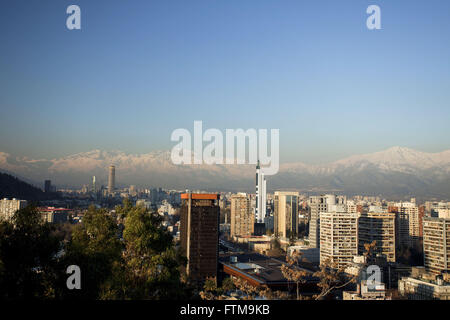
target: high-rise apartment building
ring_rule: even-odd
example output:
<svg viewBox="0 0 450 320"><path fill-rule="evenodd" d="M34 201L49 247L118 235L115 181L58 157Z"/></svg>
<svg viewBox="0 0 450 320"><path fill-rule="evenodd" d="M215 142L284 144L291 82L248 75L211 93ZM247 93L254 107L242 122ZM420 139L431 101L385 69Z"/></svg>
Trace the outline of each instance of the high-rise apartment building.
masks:
<svg viewBox="0 0 450 320"><path fill-rule="evenodd" d="M293 235L297 238L298 232L298 204L299 192L288 192L276 191L274 194L274 234L282 238L286 239Z"/></svg>
<svg viewBox="0 0 450 320"><path fill-rule="evenodd" d="M309 199L309 214L310 218L309 223L309 243L310 247L315 248L320 248L320 227L319 212L327 212L327 202L325 196L311 196Z"/></svg>
<svg viewBox="0 0 450 320"><path fill-rule="evenodd" d="M267 197L266 190L266 180L263 171L260 167L260 164L259 159L256 168L256 219L258 223L264 223L264 219L266 216L266 204L267 200L266 197Z"/></svg>
<svg viewBox="0 0 450 320"><path fill-rule="evenodd" d="M13 198L12 200L5 198L1 200L0 201L0 219L7 220L11 219L15 212L18 210L25 208L27 205L27 201L25 200L20 200Z"/></svg>
<svg viewBox="0 0 450 320"><path fill-rule="evenodd" d="M414 203L408 202L403 202L401 203L396 203L395 205L388 208L389 212L393 212L396 213L396 233L397 245L400 246L413 247L418 245L423 235L422 232L422 222L424 215L424 211L420 210L418 206Z"/></svg>
<svg viewBox="0 0 450 320"><path fill-rule="evenodd" d="M395 262L396 258L395 225L395 214L386 212L364 212L360 214L358 230L359 254L362 255L366 252L364 244L369 244L376 240L376 244L373 253L385 255L387 262Z"/></svg>
<svg viewBox="0 0 450 320"><path fill-rule="evenodd" d="M335 205L331 212L320 212L320 263L322 264L327 261L331 263L335 263L338 268L346 266L353 262L353 257L358 255L358 219L359 213L347 213L344 205Z"/></svg>
<svg viewBox="0 0 450 320"><path fill-rule="evenodd" d="M113 165L112 164L109 168L108 185L108 192L110 193L114 192L115 188L115 166Z"/></svg>
<svg viewBox="0 0 450 320"><path fill-rule="evenodd" d="M255 217L252 211L251 202L250 198L246 194L240 193L231 196L230 233L231 236L248 236L253 234L254 230Z"/></svg>
<svg viewBox="0 0 450 320"><path fill-rule="evenodd" d="M450 217L445 217L441 215L440 217L427 217L423 218L423 241L424 261L424 265L427 270L428 271L435 274L439 274L450 271Z"/></svg>
<svg viewBox="0 0 450 320"><path fill-rule="evenodd" d="M209 277L217 277L218 267L218 247L219 225L219 215L220 211L219 202L220 195L216 194L201 194L185 193L181 195L182 206L181 204L180 233L181 249L188 260L186 268L186 273L192 281L198 282L202 282Z"/></svg>
<svg viewBox="0 0 450 320"><path fill-rule="evenodd" d="M309 226L309 243L310 247L315 248L320 248L320 212L328 212L328 207L333 205L340 204L346 204L346 196L338 196L331 194L316 196L311 196L309 199L309 213L310 217Z"/></svg>

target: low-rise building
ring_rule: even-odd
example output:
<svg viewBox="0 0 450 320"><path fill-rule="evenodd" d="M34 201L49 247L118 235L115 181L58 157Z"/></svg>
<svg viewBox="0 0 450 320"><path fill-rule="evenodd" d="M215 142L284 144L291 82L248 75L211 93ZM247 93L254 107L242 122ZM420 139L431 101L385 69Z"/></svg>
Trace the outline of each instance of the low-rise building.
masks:
<svg viewBox="0 0 450 320"><path fill-rule="evenodd" d="M281 266L287 262L255 253L244 253L242 254L220 254L219 261L220 269L223 275L234 277L244 280L249 284L256 287L266 286L273 290L290 291L295 290L295 283L286 279L282 273ZM319 279L313 276L314 271L303 268L299 268L307 273L306 281L300 285L300 292L304 295L318 294L317 284Z"/></svg>
<svg viewBox="0 0 450 320"><path fill-rule="evenodd" d="M308 245L301 245L297 246L290 246L287 248L287 252L290 256L294 251L301 253L301 258L304 260L313 264L318 264L320 261L320 255L319 248L312 248Z"/></svg>
<svg viewBox="0 0 450 320"><path fill-rule="evenodd" d="M51 223L65 223L69 221L69 215L72 211L72 210L64 208L46 207L42 207L38 209L41 214L42 219L46 222Z"/></svg>
<svg viewBox="0 0 450 320"><path fill-rule="evenodd" d="M385 284L380 282L375 282L368 280L362 280L357 286L357 291L343 291L343 300L392 300L391 296L386 294Z"/></svg>
<svg viewBox="0 0 450 320"><path fill-rule="evenodd" d="M404 277L399 280L398 287L399 293L410 300L450 300L450 275L448 274L436 275L425 271L425 268L420 268L422 272L417 272L418 268L414 268L410 277Z"/></svg>

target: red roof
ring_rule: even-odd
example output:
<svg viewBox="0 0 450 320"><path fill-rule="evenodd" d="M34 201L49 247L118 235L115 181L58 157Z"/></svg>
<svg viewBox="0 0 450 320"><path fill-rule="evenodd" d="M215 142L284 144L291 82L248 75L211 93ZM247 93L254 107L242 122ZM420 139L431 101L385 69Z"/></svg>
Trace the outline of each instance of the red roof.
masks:
<svg viewBox="0 0 450 320"><path fill-rule="evenodd" d="M192 199L199 200L216 200L220 198L220 195L218 194L206 194L192 193ZM189 199L189 193L184 193L182 194L181 195L181 199Z"/></svg>

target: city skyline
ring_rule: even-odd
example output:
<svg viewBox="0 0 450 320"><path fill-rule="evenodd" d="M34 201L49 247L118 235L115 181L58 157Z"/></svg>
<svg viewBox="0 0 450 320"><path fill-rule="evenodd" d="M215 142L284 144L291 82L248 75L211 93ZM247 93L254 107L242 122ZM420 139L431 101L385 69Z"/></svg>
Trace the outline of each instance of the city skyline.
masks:
<svg viewBox="0 0 450 320"><path fill-rule="evenodd" d="M1 109L0 134L15 139L1 139L0 151L17 156L37 159L54 158L95 149L114 150L140 154L171 148L170 133L177 128L191 128L193 120L203 120L206 126L216 128L280 128L280 158L282 162L328 163L354 154L375 152L397 145L430 152L450 149L447 120L450 116L448 107L450 78L449 46L446 40L450 25L448 15L450 4L445 1L426 2L378 1L382 14L382 30L367 30L366 25L368 1L353 3L286 1L282 4L267 0L256 3L193 1L188 4L179 1L169 4L135 1L132 5L98 1L78 1L82 11L82 30L69 32L65 25L67 3L6 1L1 4L0 17L4 47L0 79L4 91L0 98Z"/></svg>
<svg viewBox="0 0 450 320"><path fill-rule="evenodd" d="M0 301L156 301L142 307L151 310L161 309L167 318L240 317L274 318L292 308L294 313L316 301L450 300L450 41L450 2L446 0L371 0L349 1L323 0L174 0L170 1L60 0L4 0L0 2L0 254Z"/></svg>
<svg viewBox="0 0 450 320"><path fill-rule="evenodd" d="M86 184L91 184L92 176L96 176L98 184L107 186L108 168L112 163L117 167L117 183L119 187L134 185L141 187L160 187L180 189L200 189L214 191L220 190L254 192L255 188L254 166L250 164L238 165L174 165L170 159L170 151L149 153L141 155L131 155L120 152L109 152L95 150L90 152L77 154L62 158L48 160L42 159L16 158L0 153L0 171L12 174L40 187L43 180L51 179L53 184L59 188L77 188ZM398 197L415 195L421 197L449 198L450 178L450 150L439 153L424 153L410 148L394 147L376 153L355 155L322 165L312 165L299 162L293 163L282 163L277 174L269 177L267 185L268 192L282 188L317 193L330 191L351 194L362 192L366 194L379 194Z"/></svg>

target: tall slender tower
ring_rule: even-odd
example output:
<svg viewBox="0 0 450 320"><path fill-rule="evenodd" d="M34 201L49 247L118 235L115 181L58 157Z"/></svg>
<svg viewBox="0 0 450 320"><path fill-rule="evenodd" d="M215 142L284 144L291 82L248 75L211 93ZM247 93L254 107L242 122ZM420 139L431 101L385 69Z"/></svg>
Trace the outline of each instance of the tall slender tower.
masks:
<svg viewBox="0 0 450 320"><path fill-rule="evenodd" d="M92 192L95 193L96 193L97 189L96 188L96 178L94 175L92 178Z"/></svg>
<svg viewBox="0 0 450 320"><path fill-rule="evenodd" d="M115 166L113 165L112 164L109 168L108 188L109 193L112 193L114 191L115 187Z"/></svg>
<svg viewBox="0 0 450 320"><path fill-rule="evenodd" d="M260 163L258 159L256 170L256 219L258 223L264 223L264 219L266 216L266 182L265 177L263 171L260 167Z"/></svg>

